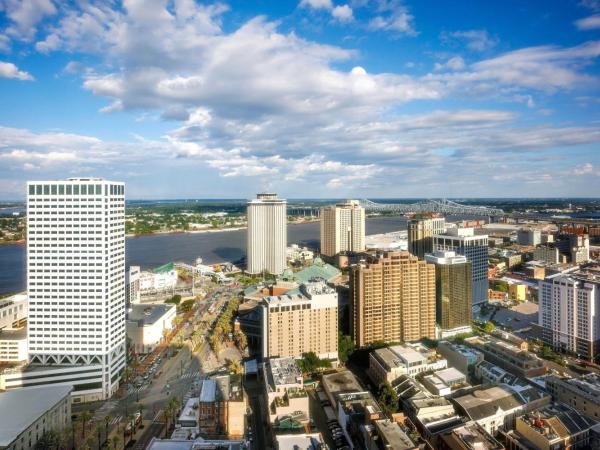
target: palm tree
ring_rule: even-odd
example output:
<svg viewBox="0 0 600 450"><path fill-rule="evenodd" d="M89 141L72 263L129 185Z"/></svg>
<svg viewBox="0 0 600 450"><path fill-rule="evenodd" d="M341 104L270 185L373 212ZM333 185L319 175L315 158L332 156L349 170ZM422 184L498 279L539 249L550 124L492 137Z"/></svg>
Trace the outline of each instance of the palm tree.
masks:
<svg viewBox="0 0 600 450"><path fill-rule="evenodd" d="M101 424L97 424L94 430L97 436L98 442L98 450L100 450L102 443L101 435L102 433L102 428Z"/></svg>
<svg viewBox="0 0 600 450"><path fill-rule="evenodd" d="M109 414L104 417L105 429L105 433L106 441L108 438L108 427L113 418L110 414Z"/></svg>
<svg viewBox="0 0 600 450"><path fill-rule="evenodd" d="M93 416L91 412L87 410L86 410L81 413L81 414L80 418L82 422L82 438L85 438L86 428L87 422L92 419Z"/></svg>
<svg viewBox="0 0 600 450"><path fill-rule="evenodd" d="M240 361L238 360L232 360L229 365L229 371L234 374L241 374L243 369L243 368Z"/></svg>

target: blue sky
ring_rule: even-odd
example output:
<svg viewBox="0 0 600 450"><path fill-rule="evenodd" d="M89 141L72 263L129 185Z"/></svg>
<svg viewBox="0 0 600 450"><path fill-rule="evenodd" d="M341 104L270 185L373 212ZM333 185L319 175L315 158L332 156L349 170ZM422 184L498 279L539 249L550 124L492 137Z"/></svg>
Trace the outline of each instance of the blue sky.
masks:
<svg viewBox="0 0 600 450"><path fill-rule="evenodd" d="M126 181L129 198L242 198L267 188L287 197L415 197L600 196L600 0L570 0L480 2L472 1L329 0L200 2L191 0L65 1L47 0L0 0L0 199L23 199L25 180L94 175Z"/></svg>

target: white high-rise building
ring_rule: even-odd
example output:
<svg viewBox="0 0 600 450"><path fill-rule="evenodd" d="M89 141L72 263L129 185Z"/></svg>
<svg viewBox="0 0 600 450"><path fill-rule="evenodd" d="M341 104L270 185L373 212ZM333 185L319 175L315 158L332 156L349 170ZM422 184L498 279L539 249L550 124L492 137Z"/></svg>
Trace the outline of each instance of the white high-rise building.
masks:
<svg viewBox="0 0 600 450"><path fill-rule="evenodd" d="M600 280L593 276L583 273L575 273L571 274L558 274L547 278L539 283L539 325L541 329L542 340L558 351L567 351L595 361L600 354Z"/></svg>
<svg viewBox="0 0 600 450"><path fill-rule="evenodd" d="M257 199L249 201L247 207L247 272L253 274L259 274L265 271L279 276L286 268L287 228L287 207L286 200L278 198L276 194L270 193L257 194Z"/></svg>
<svg viewBox="0 0 600 450"><path fill-rule="evenodd" d="M43 384L72 384L74 401L90 401L109 398L118 388L120 375L126 364L125 345L125 207L124 184L95 178L71 178L65 181L28 181L27 212L27 276L29 300L28 337L29 367L15 374L3 374L0 388L8 389Z"/></svg>
<svg viewBox="0 0 600 450"><path fill-rule="evenodd" d="M331 257L343 252L362 252L365 248L365 213L364 208L360 206L359 202L354 200L348 200L344 203L338 204L322 208L320 212L320 238L321 254Z"/></svg>

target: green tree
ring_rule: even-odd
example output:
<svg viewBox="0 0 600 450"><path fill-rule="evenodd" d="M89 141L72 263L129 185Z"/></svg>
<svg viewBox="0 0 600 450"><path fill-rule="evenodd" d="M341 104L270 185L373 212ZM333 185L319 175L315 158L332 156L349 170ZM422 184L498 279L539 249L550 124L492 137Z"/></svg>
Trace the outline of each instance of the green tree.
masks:
<svg viewBox="0 0 600 450"><path fill-rule="evenodd" d="M241 362L238 360L232 360L229 365L229 371L234 374L241 374L243 370L243 368Z"/></svg>
<svg viewBox="0 0 600 450"><path fill-rule="evenodd" d="M303 353L302 358L298 362L299 367L300 367L303 373L313 373L320 369L332 367L330 361L320 359L314 352L309 352L307 353Z"/></svg>
<svg viewBox="0 0 600 450"><path fill-rule="evenodd" d="M50 430L43 434L37 442L35 446L35 450L60 450L60 445L58 433L54 430Z"/></svg>
<svg viewBox="0 0 600 450"><path fill-rule="evenodd" d="M398 412L399 408L398 396L397 395L390 383L386 381L379 386L377 395L377 399L385 414L388 415Z"/></svg>
<svg viewBox="0 0 600 450"><path fill-rule="evenodd" d="M352 339L351 336L345 335L341 332L339 332L338 343L338 356L341 363L345 364L349 358L356 349L355 343Z"/></svg>
<svg viewBox="0 0 600 450"><path fill-rule="evenodd" d="M486 333L490 333L495 330L496 327L492 321L487 321L484 326L484 330Z"/></svg>
<svg viewBox="0 0 600 450"><path fill-rule="evenodd" d="M81 413L81 414L80 418L82 423L82 438L85 438L86 430L86 426L90 419L91 420L93 416L91 412L87 410L86 410Z"/></svg>

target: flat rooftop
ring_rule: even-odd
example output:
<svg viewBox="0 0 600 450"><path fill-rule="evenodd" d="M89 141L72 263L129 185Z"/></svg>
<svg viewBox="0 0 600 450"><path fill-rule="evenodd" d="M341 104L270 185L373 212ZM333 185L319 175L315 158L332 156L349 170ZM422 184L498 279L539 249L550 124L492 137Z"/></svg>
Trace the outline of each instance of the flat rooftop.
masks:
<svg viewBox="0 0 600 450"><path fill-rule="evenodd" d="M464 380L466 375L454 367L450 367L445 369L437 371L433 374L434 376L442 381L448 385L456 384L460 380Z"/></svg>
<svg viewBox="0 0 600 450"><path fill-rule="evenodd" d="M167 314L177 307L175 305L165 304L131 304L130 308L127 312L127 320L134 322L143 322L143 325L151 325L162 319Z"/></svg>
<svg viewBox="0 0 600 450"><path fill-rule="evenodd" d="M378 420L374 422L374 425L378 431L378 432L383 438L386 444L395 450L403 450L412 449L416 447L412 441L400 427L398 423L386 419L384 420Z"/></svg>
<svg viewBox="0 0 600 450"><path fill-rule="evenodd" d="M214 379L205 379L202 383L200 394L199 401L204 403L215 402L216 400L216 392L217 384Z"/></svg>
<svg viewBox="0 0 600 450"><path fill-rule="evenodd" d="M475 450L503 450L504 446L502 445L479 425L475 422L469 422L463 426L453 429L449 436L445 436L443 440L457 441L464 446L463 448Z"/></svg>
<svg viewBox="0 0 600 450"><path fill-rule="evenodd" d="M313 433L309 434L296 434L276 435L277 447L280 450L319 450L324 442L322 436L318 433Z"/></svg>
<svg viewBox="0 0 600 450"><path fill-rule="evenodd" d="M322 381L332 395L336 393L351 392L360 392L364 390L354 375L348 370L343 370L343 371L331 374L325 375L322 377Z"/></svg>
<svg viewBox="0 0 600 450"><path fill-rule="evenodd" d="M51 386L34 387L11 390L0 393L0 446L9 446L21 433L38 419L43 414L55 406L66 397L69 397L72 390L72 386L56 385Z"/></svg>
<svg viewBox="0 0 600 450"><path fill-rule="evenodd" d="M427 361L428 356L410 347L401 345L396 345L388 348L399 357L407 364L412 364Z"/></svg>
<svg viewBox="0 0 600 450"><path fill-rule="evenodd" d="M193 440L161 439L153 438L148 446L145 450L244 450L248 448L243 441L219 440L207 440L200 438Z"/></svg>
<svg viewBox="0 0 600 450"><path fill-rule="evenodd" d="M268 367L267 374L270 384L274 387L286 385L291 385L301 383L303 382L301 371L293 357L286 357L282 358L274 358L269 360L267 366Z"/></svg>
<svg viewBox="0 0 600 450"><path fill-rule="evenodd" d="M5 330L0 330L0 341L17 340L22 340L27 339L27 327L23 327L19 329Z"/></svg>

